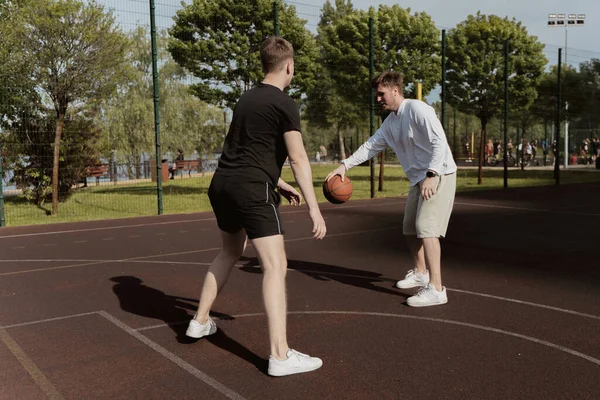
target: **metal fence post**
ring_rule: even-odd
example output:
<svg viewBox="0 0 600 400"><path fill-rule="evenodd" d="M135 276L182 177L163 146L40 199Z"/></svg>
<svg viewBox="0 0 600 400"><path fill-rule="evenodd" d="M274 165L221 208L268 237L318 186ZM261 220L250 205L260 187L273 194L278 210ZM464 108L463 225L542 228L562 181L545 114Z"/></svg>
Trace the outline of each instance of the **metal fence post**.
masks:
<svg viewBox="0 0 600 400"><path fill-rule="evenodd" d="M158 63L156 30L155 13L155 0L150 0L150 12L151 34L152 56L153 85L154 91L154 114L155 136L156 165L157 173L157 195L158 215L163 215L162 182L162 159L160 139L160 121L159 98Z"/></svg>

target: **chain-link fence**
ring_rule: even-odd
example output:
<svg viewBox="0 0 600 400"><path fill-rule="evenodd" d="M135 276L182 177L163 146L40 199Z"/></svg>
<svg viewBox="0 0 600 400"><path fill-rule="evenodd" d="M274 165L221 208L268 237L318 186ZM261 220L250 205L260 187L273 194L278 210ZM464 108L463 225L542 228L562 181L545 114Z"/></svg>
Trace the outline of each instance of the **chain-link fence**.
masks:
<svg viewBox="0 0 600 400"><path fill-rule="evenodd" d="M265 37L278 33L295 45L296 76L288 91L300 105L306 150L314 163L337 162L355 151L375 130L384 119L371 104L370 77L390 68L404 73L406 98L417 98L422 89L423 99L435 107L445 127L449 144L459 165L502 166L504 149L509 150L508 166L552 164L556 155L561 163L591 163L598 151L600 92L600 54L568 48L568 61L559 69L558 47L540 43L512 20L480 15L470 16L454 28L438 28L426 13L410 13L398 6L379 6L368 11L346 7L338 9L328 1L320 7L289 1L256 0L252 2L205 0L184 3L168 0L104 0L97 3L33 0L17 4L0 2L0 35L5 39L0 46L0 128L2 151L2 224L17 225L68 220L100 219L210 210L207 193L237 97L262 79L257 47ZM394 153L388 150L381 159L386 163L398 164ZM489 29L472 29L484 23ZM156 17L151 25L151 9Z"/></svg>

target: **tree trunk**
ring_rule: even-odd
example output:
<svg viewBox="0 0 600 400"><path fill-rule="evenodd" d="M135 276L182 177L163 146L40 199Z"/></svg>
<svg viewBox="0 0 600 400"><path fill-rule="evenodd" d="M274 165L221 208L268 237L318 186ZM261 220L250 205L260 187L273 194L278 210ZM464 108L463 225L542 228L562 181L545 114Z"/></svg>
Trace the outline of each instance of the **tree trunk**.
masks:
<svg viewBox="0 0 600 400"><path fill-rule="evenodd" d="M343 134L339 124L338 125L337 129L339 144L339 161L340 161L346 158L345 152L345 148Z"/></svg>
<svg viewBox="0 0 600 400"><path fill-rule="evenodd" d="M60 151L61 138L64 125L64 119L65 113L59 111L56 126L54 147L53 162L52 185L52 214L55 215L58 213L59 169Z"/></svg>
<svg viewBox="0 0 600 400"><path fill-rule="evenodd" d="M522 134L523 144L521 148L521 170L524 171L525 163L526 151L525 128L523 125Z"/></svg>
<svg viewBox="0 0 600 400"><path fill-rule="evenodd" d="M484 121L482 121L481 124L482 125L480 139L479 159L478 168L478 183L480 186L483 182L483 170L484 154L486 135L486 127L487 123Z"/></svg>
<svg viewBox="0 0 600 400"><path fill-rule="evenodd" d="M384 191L383 190L384 180L384 173L385 155L385 151L379 154L380 160L379 185L378 190L380 192Z"/></svg>

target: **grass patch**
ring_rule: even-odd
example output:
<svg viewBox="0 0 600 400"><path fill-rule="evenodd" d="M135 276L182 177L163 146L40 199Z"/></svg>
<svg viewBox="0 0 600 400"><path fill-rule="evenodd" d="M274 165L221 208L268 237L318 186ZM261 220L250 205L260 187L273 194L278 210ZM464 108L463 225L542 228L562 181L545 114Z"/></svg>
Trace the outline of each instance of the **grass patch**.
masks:
<svg viewBox="0 0 600 400"><path fill-rule="evenodd" d="M8 226L16 226L38 224L122 218L158 215L158 205L156 184L151 182L108 184L97 186L93 184L87 188L77 189L67 201L59 204L59 214L50 216L51 204L47 203L40 207L29 204L23 198L16 196L5 198L5 218ZM206 175L183 179L170 180L163 183L163 213L168 214L198 212L212 210L206 193L212 176ZM478 172L476 168L462 168L457 173L457 191L487 190L503 188L503 170L499 168L484 169L483 185L477 185ZM375 183L376 197L389 197L406 195L409 189L409 182L400 166L386 165L383 191L378 191L378 177ZM509 173L509 188L532 186L554 185L553 171L548 169L531 169L523 171L513 168ZM366 167L356 167L348 172L353 184L353 200L370 198L370 169ZM561 170L561 184L592 182L600 182L600 172L591 169L579 170L572 169L567 171ZM321 189L324 178L335 166L331 165L312 165L313 184L319 202L326 202ZM284 168L282 178L288 182L294 182L291 168ZM375 174L379 173L378 166Z"/></svg>

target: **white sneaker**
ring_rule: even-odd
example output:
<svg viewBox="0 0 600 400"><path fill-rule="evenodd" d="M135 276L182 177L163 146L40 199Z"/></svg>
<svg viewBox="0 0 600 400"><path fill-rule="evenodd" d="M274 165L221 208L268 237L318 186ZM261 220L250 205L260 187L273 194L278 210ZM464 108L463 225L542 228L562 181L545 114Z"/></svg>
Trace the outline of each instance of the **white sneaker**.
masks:
<svg viewBox="0 0 600 400"><path fill-rule="evenodd" d="M397 282L395 286L401 289L407 289L417 287L422 287L426 286L429 282L429 271L425 274L421 274L415 269L409 270L404 279Z"/></svg>
<svg viewBox="0 0 600 400"><path fill-rule="evenodd" d="M211 335L215 333L217 329L215 322L209 317L206 324L202 324L196 320L192 319L189 324L188 328L186 332L186 336L199 339L205 336Z"/></svg>
<svg viewBox="0 0 600 400"><path fill-rule="evenodd" d="M268 374L272 376L283 376L313 371L321 367L323 364L322 360L318 358L309 356L292 349L289 349L287 353L287 359L281 361L276 359L272 356L270 356L269 361Z"/></svg>
<svg viewBox="0 0 600 400"><path fill-rule="evenodd" d="M431 285L427 285L419 290L417 294L408 298L406 303L410 306L415 307L422 307L445 304L448 302L447 295L445 286L442 289L442 291L438 291L435 287Z"/></svg>

